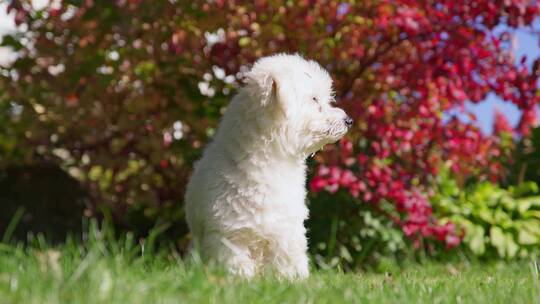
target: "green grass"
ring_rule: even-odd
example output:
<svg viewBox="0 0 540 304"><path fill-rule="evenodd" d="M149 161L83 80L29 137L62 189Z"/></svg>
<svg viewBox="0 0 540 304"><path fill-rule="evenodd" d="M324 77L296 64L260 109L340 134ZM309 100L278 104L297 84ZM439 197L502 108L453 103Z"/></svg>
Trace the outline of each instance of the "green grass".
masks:
<svg viewBox="0 0 540 304"><path fill-rule="evenodd" d="M97 231L88 236L82 246L73 241L53 248L41 239L35 239L30 246L0 244L0 303L218 303L453 303L540 303L540 280L535 262L522 262L494 264L465 263L453 264L411 264L402 268L388 265L386 273L342 273L336 270L316 270L307 281L295 283L281 282L273 278L259 278L249 282L229 277L217 269L209 269L192 259L185 261L170 250L150 253L151 244L140 245L128 237L118 241L113 241Z"/></svg>

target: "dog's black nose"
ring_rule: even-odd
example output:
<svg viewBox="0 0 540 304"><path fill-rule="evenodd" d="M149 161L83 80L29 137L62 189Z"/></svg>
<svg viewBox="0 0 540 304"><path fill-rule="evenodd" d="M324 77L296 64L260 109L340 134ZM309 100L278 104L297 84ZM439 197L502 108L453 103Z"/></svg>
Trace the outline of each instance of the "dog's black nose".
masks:
<svg viewBox="0 0 540 304"><path fill-rule="evenodd" d="M353 120L352 118L347 116L344 120L344 122L347 127L351 127L353 124Z"/></svg>

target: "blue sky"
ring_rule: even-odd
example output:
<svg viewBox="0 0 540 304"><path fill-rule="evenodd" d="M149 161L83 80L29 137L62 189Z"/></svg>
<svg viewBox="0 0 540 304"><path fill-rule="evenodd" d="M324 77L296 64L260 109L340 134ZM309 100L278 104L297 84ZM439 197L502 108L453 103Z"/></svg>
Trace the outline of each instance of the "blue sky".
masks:
<svg viewBox="0 0 540 304"><path fill-rule="evenodd" d="M505 115L512 126L516 126L519 121L521 113L516 106L508 102L505 102L491 93L484 102L477 104L468 103L466 106L466 110L471 110L477 117L479 125L484 133L489 134L492 130L494 112L496 108ZM526 30L515 31L517 44L515 46L516 61L519 61L525 55L527 55L527 62L530 68L534 60L534 59L540 56L539 37ZM534 27L540 29L540 21L536 20ZM506 29L501 27L499 31L505 30Z"/></svg>

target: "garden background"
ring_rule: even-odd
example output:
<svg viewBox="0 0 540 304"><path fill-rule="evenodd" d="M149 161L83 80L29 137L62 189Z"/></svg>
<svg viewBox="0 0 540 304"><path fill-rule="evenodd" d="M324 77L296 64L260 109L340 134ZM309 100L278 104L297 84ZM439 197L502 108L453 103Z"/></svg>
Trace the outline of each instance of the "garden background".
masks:
<svg viewBox="0 0 540 304"><path fill-rule="evenodd" d="M90 219L109 222L118 237L127 233L143 240L150 235L157 244L184 253L190 240L183 213L183 192L193 165L212 136L228 101L242 82L242 73L259 57L280 52L297 52L322 64L334 78L337 102L356 120L347 137L309 159L309 244L315 266L325 268L340 267L346 271L372 267L387 259L399 261L404 258L533 259L540 253L540 132L538 120L540 62L539 57L540 4L535 1L316 1L227 1L55 0L49 1L9 1L0 5L3 30L0 75L0 233L4 243L31 242L41 238L61 243L68 234L77 239Z"/></svg>

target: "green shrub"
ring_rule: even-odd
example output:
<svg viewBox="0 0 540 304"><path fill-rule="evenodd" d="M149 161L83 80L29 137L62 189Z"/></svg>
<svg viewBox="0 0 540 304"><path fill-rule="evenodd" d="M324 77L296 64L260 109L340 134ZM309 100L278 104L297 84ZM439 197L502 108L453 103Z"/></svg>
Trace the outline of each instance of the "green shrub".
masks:
<svg viewBox="0 0 540 304"><path fill-rule="evenodd" d="M497 185L487 182L474 183L463 188L458 187L457 183L446 174L441 174L438 187L438 191L433 198L434 209L440 216L461 226L465 234L463 244L472 254L482 258L494 258L498 257L507 259L520 258L537 255L540 242L540 201L539 188L535 182L527 182L505 189Z"/></svg>
<svg viewBox="0 0 540 304"><path fill-rule="evenodd" d="M380 264L383 259L391 260L402 255L407 246L400 228L396 226L387 217L375 212L368 204L353 198L345 191L339 191L335 194L323 193L313 197L309 203L310 211L310 217L306 223L310 245L309 246L314 262L318 267L325 268L339 267L345 270L352 270L360 268L371 268Z"/></svg>
<svg viewBox="0 0 540 304"><path fill-rule="evenodd" d="M514 183L520 183L525 180L533 181L540 184L540 126L531 130L530 136L521 138L519 141L512 157L513 161L509 171L509 182Z"/></svg>

